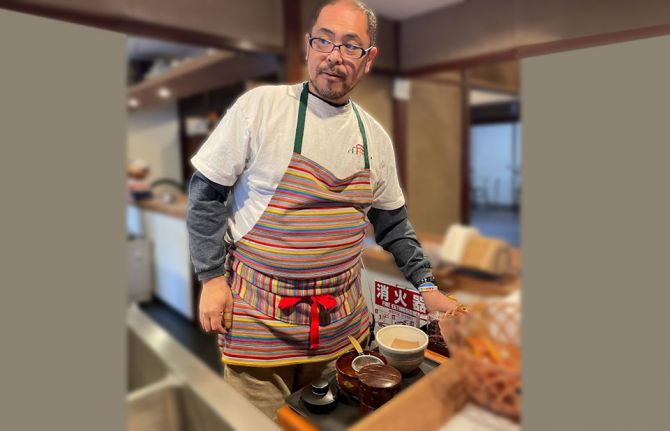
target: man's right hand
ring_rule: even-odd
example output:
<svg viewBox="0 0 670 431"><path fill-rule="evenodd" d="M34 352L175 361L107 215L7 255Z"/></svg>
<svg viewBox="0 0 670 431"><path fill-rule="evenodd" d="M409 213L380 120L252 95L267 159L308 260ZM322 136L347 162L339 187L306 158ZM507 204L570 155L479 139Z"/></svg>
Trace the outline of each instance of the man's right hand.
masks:
<svg viewBox="0 0 670 431"><path fill-rule="evenodd" d="M203 282L199 305L199 315L201 327L207 332L217 332L223 334L227 334L232 325L232 319L233 301L231 289L227 283L224 276L219 276Z"/></svg>

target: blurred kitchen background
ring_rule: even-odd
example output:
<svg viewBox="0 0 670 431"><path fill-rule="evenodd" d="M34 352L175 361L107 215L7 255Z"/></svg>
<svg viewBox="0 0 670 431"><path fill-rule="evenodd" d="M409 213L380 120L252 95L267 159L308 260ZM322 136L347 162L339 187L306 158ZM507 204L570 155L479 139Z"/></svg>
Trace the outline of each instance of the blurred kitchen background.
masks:
<svg viewBox="0 0 670 431"><path fill-rule="evenodd" d="M484 236L502 241L514 250L517 267L521 250L520 219L523 186L522 165L522 59L670 33L667 24L670 14L667 1L598 1L566 2L562 0L370 0L366 3L378 13L380 54L371 73L356 87L353 97L384 126L394 141L399 176L406 196L411 220L424 243L439 248L450 225L459 224L474 227ZM220 373L221 367L214 336L200 332L196 319L199 288L190 264L185 220L187 183L193 171L189 161L230 105L245 91L257 85L298 82L306 79L303 37L320 0L223 0L157 1L26 0L0 2L0 7L128 34L127 83L128 134L126 143L131 196L127 207L129 284L129 302L140 304L131 314L131 345L140 331L164 331L212 373ZM371 269L382 278L388 264L369 256ZM388 269L389 282L402 283L392 269ZM128 388L140 387L137 381Z"/></svg>
<svg viewBox="0 0 670 431"><path fill-rule="evenodd" d="M490 50L499 49L502 36L510 37L508 23L499 22L494 28L481 24L492 6L463 1L427 1L410 4L402 1L368 1L379 15L379 55L372 73L361 82L352 96L385 127L394 140L399 171L414 226L421 234L440 238L453 222L475 226L482 234L501 239L516 247L520 245L519 220L521 187L519 65L514 55L489 55ZM215 9L193 3L188 10L166 5L162 6L161 22L147 23L128 37L128 130L127 153L129 162L142 161L150 167L147 182L155 199L128 206L133 291L143 292L136 300L159 299L145 304L145 310L172 327L174 311L195 325L199 287L191 272L184 219L187 182L194 171L189 161L229 106L244 92L256 85L295 82L306 79L303 36L320 1L256 1L226 7L227 1ZM209 336L179 330L178 324L171 329L218 370L218 355L213 343L200 343ZM150 8L135 11L148 22ZM464 23L463 12L471 17Z"/></svg>

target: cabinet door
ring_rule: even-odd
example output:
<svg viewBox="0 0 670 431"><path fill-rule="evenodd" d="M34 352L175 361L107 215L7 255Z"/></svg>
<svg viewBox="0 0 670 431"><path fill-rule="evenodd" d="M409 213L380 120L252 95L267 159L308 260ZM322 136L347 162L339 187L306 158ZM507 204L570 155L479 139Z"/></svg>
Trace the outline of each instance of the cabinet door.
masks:
<svg viewBox="0 0 670 431"><path fill-rule="evenodd" d="M186 223L184 219L147 211L146 213L147 229L153 244L154 261L155 293L158 297L190 320L193 320L193 289Z"/></svg>

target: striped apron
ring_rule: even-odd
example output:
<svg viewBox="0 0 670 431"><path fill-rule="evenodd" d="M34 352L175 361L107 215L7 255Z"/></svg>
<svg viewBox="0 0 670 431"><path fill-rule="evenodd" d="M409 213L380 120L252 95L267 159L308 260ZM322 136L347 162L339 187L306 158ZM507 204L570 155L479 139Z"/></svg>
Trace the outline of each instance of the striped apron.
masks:
<svg viewBox="0 0 670 431"><path fill-rule="evenodd" d="M224 364L269 367L334 359L351 348L348 334L362 342L369 334L370 315L361 290L360 273L360 257L367 224L365 213L372 201L372 194L366 134L357 108L352 104L362 138L365 169L341 180L319 164L301 155L302 141L309 93L305 84L301 93L293 154L288 167L265 211L252 229L231 247L226 261L227 275L234 299L233 324L228 334L219 336L219 346Z"/></svg>

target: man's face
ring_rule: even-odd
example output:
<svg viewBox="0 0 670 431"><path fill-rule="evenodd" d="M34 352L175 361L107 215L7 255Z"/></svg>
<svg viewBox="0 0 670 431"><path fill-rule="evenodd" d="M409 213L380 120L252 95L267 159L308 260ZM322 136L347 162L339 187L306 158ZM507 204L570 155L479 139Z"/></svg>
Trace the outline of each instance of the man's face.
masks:
<svg viewBox="0 0 670 431"><path fill-rule="evenodd" d="M359 59L343 56L339 49L335 49L330 53L325 53L312 49L309 45L309 34L305 38L307 57L307 63L311 90L322 97L335 103L342 103L346 102L348 95L364 75L369 72L373 61L377 54L377 48L372 48L366 55ZM326 39L336 44L348 43L365 48L370 47L370 39L367 30L367 18L364 12L354 6L344 3L338 3L323 8L312 30L312 36Z"/></svg>

